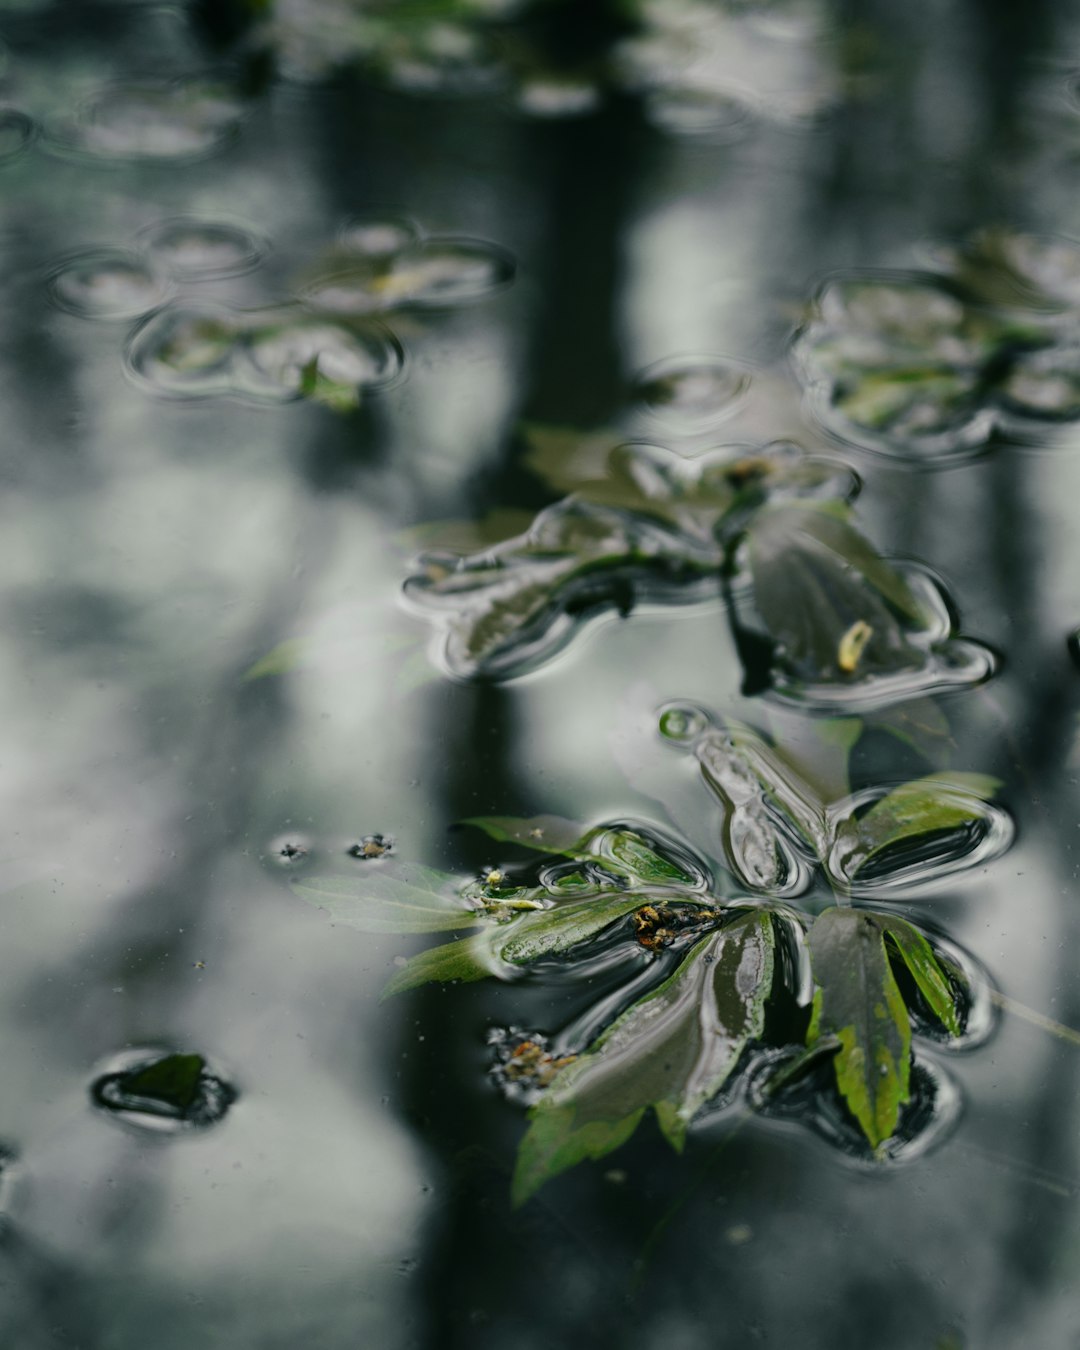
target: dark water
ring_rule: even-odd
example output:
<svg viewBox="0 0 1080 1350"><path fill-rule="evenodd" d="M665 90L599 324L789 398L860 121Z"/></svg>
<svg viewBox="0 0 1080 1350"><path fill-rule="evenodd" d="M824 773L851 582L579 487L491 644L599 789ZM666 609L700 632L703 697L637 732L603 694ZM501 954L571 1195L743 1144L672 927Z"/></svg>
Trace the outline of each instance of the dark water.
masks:
<svg viewBox="0 0 1080 1350"><path fill-rule="evenodd" d="M46 3L0 9L7 51L0 118L0 434L4 849L0 1005L4 1025L2 1343L16 1350L563 1346L1066 1347L1080 1344L1080 1047L1020 1014L1000 1012L981 1047L937 1054L947 1126L898 1165L867 1168L830 1143L813 1101L763 1115L737 1107L705 1117L676 1157L649 1122L618 1153L568 1172L515 1211L508 1194L524 1113L489 1077L491 1027L558 1032L591 1009L592 991L565 981L427 987L379 1004L385 982L427 939L353 932L297 899L288 876L384 865L347 852L365 843L461 876L502 860L497 846L450 827L465 817L514 814L665 823L640 766L651 755L685 806L682 835L718 856L718 811L692 760L658 746L656 709L686 701L761 725L718 597L593 621L549 664L499 686L450 678L424 617L400 601L426 522L515 509L523 522L560 496L525 467L520 422L603 428L686 453L784 439L838 455L862 477L859 525L883 553L921 561L944 583L960 632L997 656L994 678L937 691L957 765L997 776L1016 835L1008 851L892 895L899 907L981 965L1007 1000L1077 1029L1077 677L1066 642L1078 620L1080 433L1056 384L1057 417L986 414L1013 373L988 362L962 431L897 451L804 395L790 342L823 278L853 269L927 271L982 229L1078 236L1080 23L1074 5L660 5L655 11L679 36L671 63L646 80L630 55L599 94L590 72L625 20L598 5L540 35L560 80L480 60L445 33L430 52L339 69L354 6L282 6L270 49L215 6ZM293 303L351 218L407 260L346 337ZM194 1056L172 1081L104 1102L92 1085L175 1052ZM1054 361L1066 360L1075 295L1059 266ZM864 786L898 772L880 743L855 764ZM662 382L681 362L705 370L680 404ZM296 397L321 372L336 408ZM438 296L409 291L436 256ZM794 743L807 709L775 713ZM272 652L287 672L246 678Z"/></svg>

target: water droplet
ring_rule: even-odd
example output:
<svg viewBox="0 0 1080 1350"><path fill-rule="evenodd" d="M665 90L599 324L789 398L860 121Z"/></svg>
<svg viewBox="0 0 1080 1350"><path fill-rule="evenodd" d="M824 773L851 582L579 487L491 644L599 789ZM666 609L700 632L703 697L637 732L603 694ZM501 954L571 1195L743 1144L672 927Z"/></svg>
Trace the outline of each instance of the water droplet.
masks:
<svg viewBox="0 0 1080 1350"><path fill-rule="evenodd" d="M238 133L244 107L225 87L201 82L149 81L107 88L85 104L74 124L60 132L59 141L63 147L92 156L112 159L176 161L201 158L221 148Z"/></svg>
<svg viewBox="0 0 1080 1350"><path fill-rule="evenodd" d="M179 217L159 222L141 233L145 246L158 264L176 277L194 280L236 275L250 270L259 264L266 251L265 244L249 231L227 223L190 217Z"/></svg>
<svg viewBox="0 0 1080 1350"><path fill-rule="evenodd" d="M710 726L711 720L708 713L697 705L684 703L673 703L664 706L660 711L659 720L659 731L664 738L678 745L689 745Z"/></svg>
<svg viewBox="0 0 1080 1350"><path fill-rule="evenodd" d="M84 318L108 320L125 319L142 315L162 304L169 296L171 288L167 280L158 275L135 254L119 250L100 250L79 255L64 262L53 273L48 284L50 298L60 308Z"/></svg>
<svg viewBox="0 0 1080 1350"><path fill-rule="evenodd" d="M350 856L363 860L372 860L381 858L394 851L394 839L390 836L379 834L371 834L365 836L356 843L350 846L347 851Z"/></svg>
<svg viewBox="0 0 1080 1350"><path fill-rule="evenodd" d="M16 157L29 147L38 134L38 127L29 117L13 109L0 111L0 165Z"/></svg>
<svg viewBox="0 0 1080 1350"><path fill-rule="evenodd" d="M733 411L740 397L749 387L752 377L748 370L722 358L704 357L680 357L666 360L650 367L638 377L635 387L636 395L654 415L676 424L704 426L721 420Z"/></svg>
<svg viewBox="0 0 1080 1350"><path fill-rule="evenodd" d="M108 1071L97 1078L91 1086L91 1098L103 1110L127 1124L163 1133L174 1133L212 1125L222 1118L236 1098L236 1090L211 1069L201 1055L143 1050L128 1051L116 1059Z"/></svg>

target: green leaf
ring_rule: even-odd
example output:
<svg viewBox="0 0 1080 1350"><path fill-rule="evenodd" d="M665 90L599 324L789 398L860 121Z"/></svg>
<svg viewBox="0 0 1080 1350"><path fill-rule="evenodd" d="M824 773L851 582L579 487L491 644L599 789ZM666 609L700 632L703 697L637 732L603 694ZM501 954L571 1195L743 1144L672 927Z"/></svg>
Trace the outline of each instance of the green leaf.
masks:
<svg viewBox="0 0 1080 1350"><path fill-rule="evenodd" d="M486 933L480 933L424 951L409 959L388 982L380 996L380 1001L430 982L474 982L493 975L490 946L486 939Z"/></svg>
<svg viewBox="0 0 1080 1350"><path fill-rule="evenodd" d="M527 448L523 462L534 473L557 491L573 491L584 482L602 474L609 453L619 444L619 435L609 430L590 432L572 428L526 423L519 430Z"/></svg>
<svg viewBox="0 0 1080 1350"><path fill-rule="evenodd" d="M928 940L910 923L892 916L881 916L878 922L883 932L891 942L913 978L931 1011L953 1036L960 1037L961 1031L955 1001L947 974Z"/></svg>
<svg viewBox="0 0 1080 1350"><path fill-rule="evenodd" d="M443 931L480 923L484 914L467 907L461 899L447 894L450 877L430 869L419 867L410 868L398 874L384 871L380 870L354 877L336 876L298 880L292 884L300 897L328 912L333 920L369 933L413 933Z"/></svg>
<svg viewBox="0 0 1080 1350"><path fill-rule="evenodd" d="M858 910L833 908L820 914L809 931L809 949L816 988L807 1042L809 1048L834 1037L838 1043L834 1064L838 1089L871 1146L876 1150L896 1132L901 1106L910 1099L911 1028L908 1012L888 959L882 927L876 916Z"/></svg>
<svg viewBox="0 0 1080 1350"><path fill-rule="evenodd" d="M333 380L320 369L318 354L303 366L300 373L299 393L302 397L327 407L336 412L345 413L355 411L361 404L361 388L355 383Z"/></svg>
<svg viewBox="0 0 1080 1350"><path fill-rule="evenodd" d="M476 826L497 842L512 843L547 854L577 855L586 834L585 827L568 819L553 815L541 815L527 819L508 817L477 817L464 819L460 824Z"/></svg>
<svg viewBox="0 0 1080 1350"><path fill-rule="evenodd" d="M124 1076L123 1089L126 1095L160 1101L181 1111L187 1111L198 1098L200 1079L205 1068L205 1060L198 1054L178 1054L167 1056Z"/></svg>
<svg viewBox="0 0 1080 1350"><path fill-rule="evenodd" d="M814 681L837 681L874 673L887 673L919 664L921 657L909 644L905 622L922 628L926 619L904 580L849 524L822 508L788 505L761 509L748 528L754 604L777 649L777 658L797 677Z"/></svg>
<svg viewBox="0 0 1080 1350"><path fill-rule="evenodd" d="M242 677L244 681L251 681L266 677L288 673L304 664L306 658L312 645L312 639L307 637L296 637L287 639L280 643L247 670Z"/></svg>
<svg viewBox="0 0 1080 1350"><path fill-rule="evenodd" d="M512 964L529 964L548 956L558 954L594 936L609 924L648 903L648 896L638 892L632 895L605 892L556 906L550 909L527 912L520 918L495 929L492 944L500 959Z"/></svg>
<svg viewBox="0 0 1080 1350"><path fill-rule="evenodd" d="M682 1147L689 1122L702 1104L716 1094L727 1080L748 1043L761 1035L764 1024L764 1004L772 984L775 938L770 914L758 910L747 912L694 945L671 976L619 1016L587 1051L560 1072L530 1115L530 1127L519 1148L512 1190L513 1204L522 1205L544 1182L584 1159L603 1157L628 1139L651 1105L662 1131L676 1150Z"/></svg>
<svg viewBox="0 0 1080 1350"><path fill-rule="evenodd" d="M1002 781L984 774L950 771L924 777L896 788L883 797L863 816L853 822L855 839L854 850L846 865L847 874L853 875L871 859L889 847L904 840L935 832L950 830L984 818L983 803L992 798Z"/></svg>
<svg viewBox="0 0 1080 1350"><path fill-rule="evenodd" d="M630 830L604 831L602 835L602 857L613 859L630 873L630 878L635 884L654 885L693 885L697 879L657 852L639 835Z"/></svg>

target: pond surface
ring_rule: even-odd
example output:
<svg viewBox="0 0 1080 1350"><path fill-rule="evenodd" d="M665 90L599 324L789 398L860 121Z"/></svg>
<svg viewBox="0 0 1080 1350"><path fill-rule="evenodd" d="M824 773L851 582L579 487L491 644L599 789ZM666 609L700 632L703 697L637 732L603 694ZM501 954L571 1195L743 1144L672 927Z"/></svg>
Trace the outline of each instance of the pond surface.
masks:
<svg viewBox="0 0 1080 1350"><path fill-rule="evenodd" d="M1078 875L1080 475L1080 11L1077 6L646 0L619 6L333 2L217 5L0 3L0 365L2 808L0 991L6 1089L0 1114L0 1341L19 1350L653 1347L784 1346L943 1350L1080 1345L1080 923ZM856 951L893 1019L879 1083L845 1041ZM595 1099L602 1139L531 1165L522 1137ZM442 982L411 962L466 924L487 966ZM682 1017L652 1060L661 1086L639 1088L637 1046ZM862 1054L885 1054L865 991ZM668 1080L688 1044L695 1066Z"/></svg>

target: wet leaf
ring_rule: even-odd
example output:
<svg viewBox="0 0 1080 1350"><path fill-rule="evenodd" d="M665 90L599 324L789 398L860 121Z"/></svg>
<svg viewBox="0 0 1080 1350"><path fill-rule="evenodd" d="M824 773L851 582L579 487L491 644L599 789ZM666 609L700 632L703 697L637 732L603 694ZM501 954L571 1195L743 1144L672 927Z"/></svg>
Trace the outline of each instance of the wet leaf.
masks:
<svg viewBox="0 0 1080 1350"><path fill-rule="evenodd" d="M355 382L336 380L324 373L320 368L320 358L316 354L301 369L298 390L301 397L320 404L340 413L352 412L359 408L361 400L361 389Z"/></svg>
<svg viewBox="0 0 1080 1350"><path fill-rule="evenodd" d="M376 874L353 877L336 876L299 880L293 883L295 891L306 901L327 911L333 920L369 933L414 933L443 931L475 924L482 920L483 914L468 907L460 898L447 893L452 878L427 868L414 867L395 874L380 871Z"/></svg>
<svg viewBox="0 0 1080 1350"><path fill-rule="evenodd" d="M498 929L492 944L500 959L509 963L523 965L564 952L594 936L611 923L647 903L647 897L638 892L631 895L609 892L578 899L547 909L527 913L512 923Z"/></svg>
<svg viewBox="0 0 1080 1350"><path fill-rule="evenodd" d="M165 1104L180 1112L188 1111L199 1096L201 1078L206 1062L199 1054L171 1054L125 1076L123 1088L130 1097L151 1099Z"/></svg>
<svg viewBox="0 0 1080 1350"><path fill-rule="evenodd" d="M909 1100L911 1041L910 1018L888 960L882 929L875 916L860 911L833 908L817 917L808 936L815 987L813 1014L806 1041L809 1048L834 1037L838 1044L834 1063L838 1089L871 1146L876 1150L896 1132L901 1106Z"/></svg>
<svg viewBox="0 0 1080 1350"><path fill-rule="evenodd" d="M384 999L431 982L474 982L491 976L493 972L489 945L481 933L421 952L409 959L395 974L385 986L380 997Z"/></svg>
<svg viewBox="0 0 1080 1350"><path fill-rule="evenodd" d="M808 506L784 505L761 510L748 529L754 604L778 650L778 658L802 678L813 680L845 680L917 664L919 659L908 642L904 624L922 628L926 616L905 581L840 514ZM859 624L866 630L853 663L850 659L852 628Z"/></svg>
<svg viewBox="0 0 1080 1350"><path fill-rule="evenodd" d="M956 1004L946 969L927 940L912 924L895 916L835 908L822 912L810 930L809 945L815 988L812 1018L806 1045L827 1048L832 1039L837 1043L834 1064L838 1088L869 1143L876 1150L896 1132L902 1106L910 1099L911 1019L890 963L894 953L907 969L933 1015L953 1037L962 1034Z"/></svg>
<svg viewBox="0 0 1080 1350"><path fill-rule="evenodd" d="M629 831L612 832L606 841L605 855L609 856L628 870L634 883L648 885L689 885L695 883L696 878L653 849L638 835Z"/></svg>
<svg viewBox="0 0 1080 1350"><path fill-rule="evenodd" d="M847 871L853 875L871 859L892 845L922 835L954 829L968 823L983 820L981 803L992 798L1001 784L1000 780L983 774L964 772L947 772L928 776L899 786L875 803L867 813L854 822L856 859L848 861Z"/></svg>
<svg viewBox="0 0 1080 1350"><path fill-rule="evenodd" d="M530 1127L520 1146L512 1189L514 1204L521 1205L546 1181L585 1159L603 1157L628 1139L651 1106L662 1131L676 1149L681 1149L689 1123L698 1109L724 1086L748 1043L761 1035L764 1025L764 1005L772 983L775 938L769 914L752 910L698 942L666 980L620 1015L585 1052L561 1070L530 1115Z"/></svg>
<svg viewBox="0 0 1080 1350"><path fill-rule="evenodd" d="M585 838L586 830L584 826L562 817L551 815L542 815L526 819L511 817L477 817L464 819L461 823L479 828L495 841L512 843L548 854L561 854L576 856Z"/></svg>

